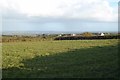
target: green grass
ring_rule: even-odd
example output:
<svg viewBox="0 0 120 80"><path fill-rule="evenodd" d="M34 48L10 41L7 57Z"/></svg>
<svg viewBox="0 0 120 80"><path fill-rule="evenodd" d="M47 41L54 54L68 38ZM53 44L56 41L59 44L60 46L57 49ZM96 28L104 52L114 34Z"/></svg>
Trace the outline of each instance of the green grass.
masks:
<svg viewBox="0 0 120 80"><path fill-rule="evenodd" d="M68 77L91 78L113 78L118 77L118 40L116 39L112 39L114 40L76 40L56 41L52 41L24 42L17 42L3 43L2 52L3 50L3 68L3 78L40 78L44 77L44 78L63 77L65 78Z"/></svg>

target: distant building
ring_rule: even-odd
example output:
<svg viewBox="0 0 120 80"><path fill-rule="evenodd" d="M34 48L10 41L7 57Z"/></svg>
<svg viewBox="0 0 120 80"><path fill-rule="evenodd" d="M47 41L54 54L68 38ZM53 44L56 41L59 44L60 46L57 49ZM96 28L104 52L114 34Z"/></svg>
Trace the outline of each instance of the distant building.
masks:
<svg viewBox="0 0 120 80"><path fill-rule="evenodd" d="M72 34L71 36L76 36L76 34Z"/></svg>
<svg viewBox="0 0 120 80"><path fill-rule="evenodd" d="M104 36L104 33L100 33L100 36Z"/></svg>
<svg viewBox="0 0 120 80"><path fill-rule="evenodd" d="M61 34L57 36L63 36Z"/></svg>

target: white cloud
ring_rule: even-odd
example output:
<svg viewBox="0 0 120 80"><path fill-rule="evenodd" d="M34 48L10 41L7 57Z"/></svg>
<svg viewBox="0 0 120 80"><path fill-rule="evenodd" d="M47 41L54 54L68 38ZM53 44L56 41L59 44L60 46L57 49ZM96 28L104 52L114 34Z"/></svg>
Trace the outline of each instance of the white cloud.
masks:
<svg viewBox="0 0 120 80"><path fill-rule="evenodd" d="M106 1L118 3L120 1L118 0L108 0Z"/></svg>
<svg viewBox="0 0 120 80"><path fill-rule="evenodd" d="M24 14L28 16L33 16L50 17L54 17L71 18L86 19L90 19L102 21L117 21L117 13L114 12L114 8L112 8L109 4L108 0L4 0L0 1L0 6L1 4L0 8L3 9L14 10L22 14Z"/></svg>

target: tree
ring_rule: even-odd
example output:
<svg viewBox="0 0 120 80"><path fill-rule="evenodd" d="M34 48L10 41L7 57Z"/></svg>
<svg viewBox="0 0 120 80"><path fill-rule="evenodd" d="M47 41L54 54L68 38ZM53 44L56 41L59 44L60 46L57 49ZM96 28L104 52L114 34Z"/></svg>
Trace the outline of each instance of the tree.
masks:
<svg viewBox="0 0 120 80"><path fill-rule="evenodd" d="M93 36L93 34L89 32L86 32L81 35L85 37L89 37Z"/></svg>

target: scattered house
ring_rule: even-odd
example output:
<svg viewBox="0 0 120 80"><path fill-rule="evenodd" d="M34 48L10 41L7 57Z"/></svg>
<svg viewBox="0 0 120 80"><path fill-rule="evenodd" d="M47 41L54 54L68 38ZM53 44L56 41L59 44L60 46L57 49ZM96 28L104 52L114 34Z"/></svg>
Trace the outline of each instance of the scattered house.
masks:
<svg viewBox="0 0 120 80"><path fill-rule="evenodd" d="M100 36L104 36L104 33L100 33Z"/></svg>
<svg viewBox="0 0 120 80"><path fill-rule="evenodd" d="M57 36L61 37L63 35L60 34Z"/></svg>
<svg viewBox="0 0 120 80"><path fill-rule="evenodd" d="M76 36L76 34L71 34L71 36Z"/></svg>
<svg viewBox="0 0 120 80"><path fill-rule="evenodd" d="M98 35L96 36L104 36L105 34L100 32L96 34Z"/></svg>

